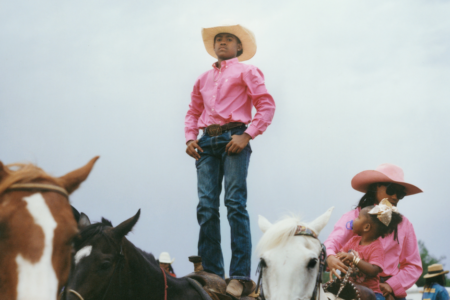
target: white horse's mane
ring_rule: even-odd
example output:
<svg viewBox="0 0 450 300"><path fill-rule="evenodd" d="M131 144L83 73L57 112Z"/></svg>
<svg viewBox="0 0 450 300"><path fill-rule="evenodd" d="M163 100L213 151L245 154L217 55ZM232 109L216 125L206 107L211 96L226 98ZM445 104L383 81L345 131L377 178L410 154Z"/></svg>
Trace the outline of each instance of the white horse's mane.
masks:
<svg viewBox="0 0 450 300"><path fill-rule="evenodd" d="M276 247L285 245L289 238L294 236L298 225L306 225L305 223L301 222L300 218L295 216L286 216L281 220L274 224L264 233L257 246L257 250L260 255L265 252Z"/></svg>

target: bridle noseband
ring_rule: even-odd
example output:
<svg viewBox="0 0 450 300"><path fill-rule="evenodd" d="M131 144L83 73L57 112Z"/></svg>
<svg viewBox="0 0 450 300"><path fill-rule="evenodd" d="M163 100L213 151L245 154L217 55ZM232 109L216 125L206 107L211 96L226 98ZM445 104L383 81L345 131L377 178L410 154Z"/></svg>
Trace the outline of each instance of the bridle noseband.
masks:
<svg viewBox="0 0 450 300"><path fill-rule="evenodd" d="M325 245L321 243L321 251L319 255L319 268L314 289L313 294L310 300L320 300L320 285L322 282L322 275L324 270L326 266L326 249ZM257 273L259 273L258 278L257 287L255 293L258 293L259 289L262 292L260 296L262 300L266 300L263 294L262 285L262 277L264 268L267 266L264 260L262 258L258 264ZM314 238L318 240L318 235L314 231L307 227L302 225L298 225L294 236L308 236Z"/></svg>

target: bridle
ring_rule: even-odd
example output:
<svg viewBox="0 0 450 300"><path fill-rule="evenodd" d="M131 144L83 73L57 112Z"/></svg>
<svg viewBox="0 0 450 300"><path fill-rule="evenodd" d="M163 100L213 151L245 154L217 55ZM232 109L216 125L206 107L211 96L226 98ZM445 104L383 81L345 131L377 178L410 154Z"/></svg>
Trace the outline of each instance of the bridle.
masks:
<svg viewBox="0 0 450 300"><path fill-rule="evenodd" d="M51 191L56 192L63 195L64 196L68 199L69 199L69 193L64 188L54 185L50 184L36 183L15 183L17 184L13 184L6 189L6 191L19 190L25 190L27 191L32 190Z"/></svg>
<svg viewBox="0 0 450 300"><path fill-rule="evenodd" d="M106 295L107 295L116 271L118 268L122 263L124 259L123 248L121 244L120 249L120 251L118 260L112 274L106 290L101 300L105 300ZM167 300L167 290L168 288L166 274L164 270L160 267L161 270L164 278L164 300ZM75 295L80 300L84 300L84 299L81 294L76 291L72 289L68 289L68 293L70 294L71 293ZM120 275L120 270L119 273Z"/></svg>
<svg viewBox="0 0 450 300"><path fill-rule="evenodd" d="M326 249L325 245L321 243L321 251L319 255L319 268L314 289L313 294L310 300L320 300L320 285L322 282L322 275L324 270L326 266ZM264 268L268 266L262 258L258 265L257 269L257 273L259 273L258 278L257 287L255 293L258 293L259 290L261 290L261 294L260 296L262 300L266 300L266 299L263 293L262 284L262 277ZM294 236L307 236L312 237L318 240L318 235L314 231L307 227L302 225L298 225Z"/></svg>

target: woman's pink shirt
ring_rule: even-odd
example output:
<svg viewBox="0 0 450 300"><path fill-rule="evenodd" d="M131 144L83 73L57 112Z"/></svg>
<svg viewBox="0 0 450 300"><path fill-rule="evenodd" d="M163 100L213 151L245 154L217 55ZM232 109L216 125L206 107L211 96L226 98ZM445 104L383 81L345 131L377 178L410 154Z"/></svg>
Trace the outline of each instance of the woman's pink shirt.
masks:
<svg viewBox="0 0 450 300"><path fill-rule="evenodd" d="M275 103L272 97L268 92L265 86L264 76L260 70L254 66L240 63L237 58L222 61L220 70L213 63L213 69L202 74L197 80L191 94L191 102L185 118L185 134L186 142L190 140L196 140L200 129L213 124L218 124L223 125L230 122L241 122L247 124L251 123L246 131L253 139L264 132L271 123L275 110ZM252 106L256 107L256 113L252 121Z"/></svg>
<svg viewBox="0 0 450 300"><path fill-rule="evenodd" d="M413 226L407 218L403 215L403 220L398 227L398 238L399 242L393 239L394 233L391 234L382 239L380 239L385 253L384 269L381 276L393 276L386 281L392 288L396 297L401 298L406 296L406 290L412 286L418 279L422 273L422 265L416 237ZM327 249L327 255L334 255L355 235L352 230L348 230L346 227L347 222L356 218L359 215L360 207L343 215L335 225L333 230L326 241L324 243Z"/></svg>

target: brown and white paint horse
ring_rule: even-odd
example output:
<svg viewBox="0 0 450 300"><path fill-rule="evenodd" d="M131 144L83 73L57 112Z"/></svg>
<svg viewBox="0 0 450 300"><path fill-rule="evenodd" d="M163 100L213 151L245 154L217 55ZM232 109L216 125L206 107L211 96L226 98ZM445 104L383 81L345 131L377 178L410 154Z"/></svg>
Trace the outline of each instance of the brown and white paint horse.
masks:
<svg viewBox="0 0 450 300"><path fill-rule="evenodd" d="M86 165L59 178L52 177L36 166L31 164L20 164L4 165L0 161L0 300L56 300L58 293L67 281L71 262L72 240L79 232L68 199L68 195L78 188L81 183L87 178L94 164L99 157L95 157Z"/></svg>

